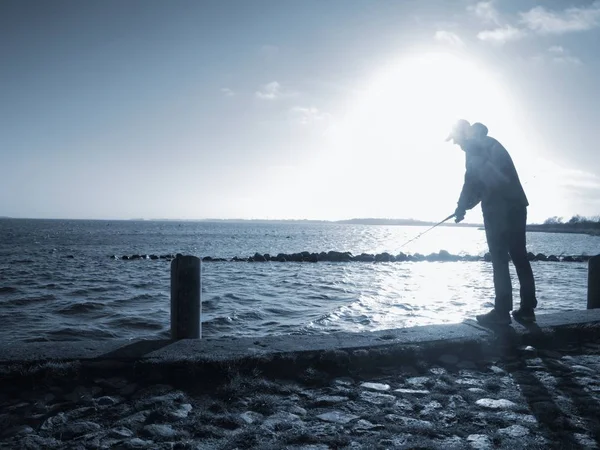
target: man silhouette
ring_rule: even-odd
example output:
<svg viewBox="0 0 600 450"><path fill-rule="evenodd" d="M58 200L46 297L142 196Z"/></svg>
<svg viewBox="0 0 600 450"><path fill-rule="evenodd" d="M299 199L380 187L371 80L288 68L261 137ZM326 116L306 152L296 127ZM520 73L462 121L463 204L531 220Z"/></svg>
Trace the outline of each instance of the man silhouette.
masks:
<svg viewBox="0 0 600 450"><path fill-rule="evenodd" d="M475 317L479 323L486 326L507 325L511 323L510 312L513 308L512 288L509 267L509 254L516 269L520 285L520 308L512 313L515 320L525 323L536 322L534 311L537 305L534 280L526 249L526 226L528 201L521 184L514 164L507 150L495 139L487 135L488 131L487 127L480 123L470 124L465 120L459 120L446 140L459 145L466 155L466 172L463 186L455 213L455 219L457 223L463 220L467 210L471 209L481 202L487 241L492 260L495 295L495 303L493 311Z"/></svg>

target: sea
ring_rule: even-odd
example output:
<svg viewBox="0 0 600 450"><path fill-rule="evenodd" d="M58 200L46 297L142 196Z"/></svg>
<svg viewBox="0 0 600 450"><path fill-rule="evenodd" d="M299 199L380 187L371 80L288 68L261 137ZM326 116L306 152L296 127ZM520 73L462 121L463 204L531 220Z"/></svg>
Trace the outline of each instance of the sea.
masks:
<svg viewBox="0 0 600 450"><path fill-rule="evenodd" d="M256 254L335 251L359 253L420 253L425 255L443 250L460 255L483 255L487 250L484 231L475 227L437 227L407 245L402 245L429 227L342 224L336 223L283 223L176 221L108 221L0 219L0 338L4 343L45 341L168 338L170 330L170 261L163 259L122 260L122 255L183 254L220 258L247 257ZM228 262L202 262L202 338L369 331L432 324L461 322L493 306L492 263L481 261L441 262L277 262ZM538 314L586 308L587 270L586 262L532 262L539 302ZM591 255L600 253L600 236L534 232L527 235L529 252L551 255ZM518 304L518 280L511 264L515 304Z"/></svg>

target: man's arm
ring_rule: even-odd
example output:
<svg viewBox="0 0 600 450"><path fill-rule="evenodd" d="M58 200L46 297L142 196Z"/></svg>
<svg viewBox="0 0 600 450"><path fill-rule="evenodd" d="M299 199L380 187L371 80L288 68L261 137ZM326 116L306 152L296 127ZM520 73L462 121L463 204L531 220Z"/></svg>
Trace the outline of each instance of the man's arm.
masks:
<svg viewBox="0 0 600 450"><path fill-rule="evenodd" d="M481 162L478 157L467 153L466 160L466 170L464 182L455 212L456 218L456 222L460 222L464 217L466 211L475 207L481 200L481 183L477 175L477 164Z"/></svg>

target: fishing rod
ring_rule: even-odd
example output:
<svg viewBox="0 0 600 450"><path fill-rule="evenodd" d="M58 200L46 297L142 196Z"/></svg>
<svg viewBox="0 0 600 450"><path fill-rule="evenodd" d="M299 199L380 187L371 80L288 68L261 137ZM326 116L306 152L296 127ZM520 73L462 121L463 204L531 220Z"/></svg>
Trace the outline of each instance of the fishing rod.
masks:
<svg viewBox="0 0 600 450"><path fill-rule="evenodd" d="M452 214L440 222L431 227L403 244L399 247L401 248L407 245L438 226L441 225L452 218L455 217L455 213Z"/></svg>

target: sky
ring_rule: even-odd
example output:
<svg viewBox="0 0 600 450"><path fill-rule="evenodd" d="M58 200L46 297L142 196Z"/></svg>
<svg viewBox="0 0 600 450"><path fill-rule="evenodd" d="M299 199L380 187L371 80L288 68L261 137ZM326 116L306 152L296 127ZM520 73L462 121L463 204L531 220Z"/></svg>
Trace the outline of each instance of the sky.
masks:
<svg viewBox="0 0 600 450"><path fill-rule="evenodd" d="M344 219L362 217L440 220L454 212L464 177L464 152L444 140L456 118L483 122L512 155L530 203L529 222L540 222L551 216L600 216L600 157L595 129L600 122L600 92L597 74L600 68L600 1L452 1L304 0L104 1L100 2L7 0L0 2L0 216L37 218L126 219ZM466 222L481 222L480 207L467 214Z"/></svg>

